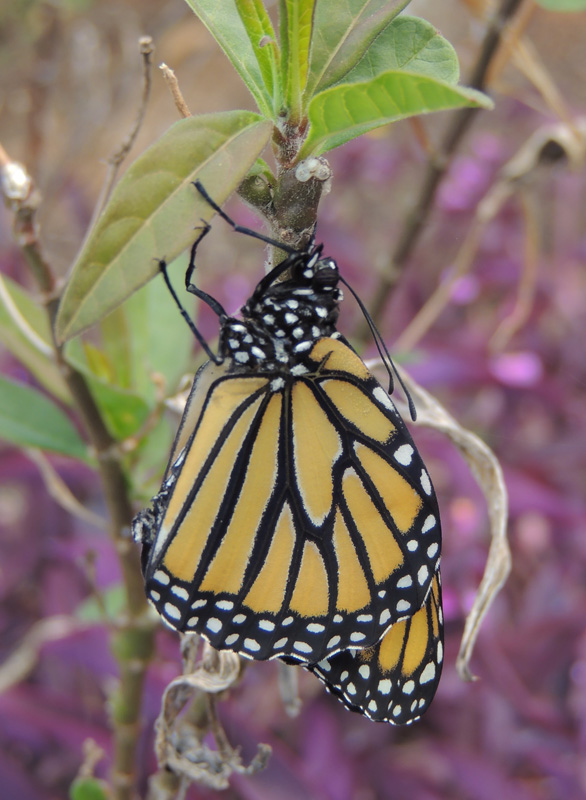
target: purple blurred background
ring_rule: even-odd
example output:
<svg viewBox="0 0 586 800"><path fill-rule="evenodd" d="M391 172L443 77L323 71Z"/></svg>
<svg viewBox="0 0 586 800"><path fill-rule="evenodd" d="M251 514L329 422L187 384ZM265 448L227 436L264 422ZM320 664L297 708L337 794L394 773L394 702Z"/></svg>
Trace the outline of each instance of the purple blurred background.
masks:
<svg viewBox="0 0 586 800"><path fill-rule="evenodd" d="M404 730L376 724L348 712L310 675L300 672L302 711L296 719L288 719L279 696L275 664L252 665L220 710L228 735L249 760L260 740L274 747L267 771L252 778L235 777L223 797L251 800L579 800L586 797L586 358L586 179L563 162L538 174L531 191L539 209L541 244L536 289L529 319L500 353L490 350L489 339L514 306L522 275L526 231L520 200L514 196L487 227L471 272L457 282L447 307L405 363L415 377L441 400L460 422L483 437L501 459L510 496L513 572L484 624L471 665L479 681L463 684L454 666L465 619L483 571L489 542L485 502L460 454L439 435L416 427L413 432L434 480L442 510L444 534L443 582L446 629L446 663L436 699L422 721ZM3 58L10 68L2 79L5 147L33 171L44 197L42 239L49 261L64 273L82 238L104 171L102 163L126 132L136 103L139 68L133 42L145 31L156 36L157 58L176 69L190 107L199 113L251 104L205 32L179 2L89 3L84 11L37 2L23 12L4 12L10 33ZM10 447L0 450L0 669L40 621L62 614L71 620L71 632L43 646L23 680L0 695L0 796L9 800L51 800L64 797L82 759L81 742L90 736L109 753L110 740L104 699L117 674L104 629L74 616L91 592L85 566L88 552L94 553L98 586L107 590L118 583L117 561L105 534L69 516L49 497L35 464ZM500 170L534 130L552 119L534 88L512 68L500 77L495 112L480 115L442 186L424 236L391 298L381 330L392 345L451 267L479 204ZM426 160L408 123L333 151L334 190L322 203L318 237L368 305L421 180ZM202 252L202 282L231 312L245 299L260 276L263 253L257 243L235 241L217 226ZM583 111L586 99L577 68L579 32L586 33L585 16L538 13L527 31L574 114ZM180 667L176 636L161 629L158 652L148 676L140 757L142 792L154 767L152 728L163 689ZM456 0L445 1L445 17L432 19L457 48L466 68L476 52L477 25ZM83 504L102 513L101 491L93 472L61 457L50 460ZM155 74L155 94L134 156L177 118L160 78ZM31 286L23 260L11 241L9 214L1 214L0 268L23 285ZM350 336L360 317L349 299L342 308L340 328ZM2 354L3 371L23 381L35 383L11 356ZM432 141L437 143L447 119L442 115L422 120ZM241 222L256 224L249 212L233 200L229 209ZM217 796L193 787L191 800ZM428 16L429 4L419 2L412 11ZM213 336L212 318L203 317L203 330ZM107 775L107 758L97 772Z"/></svg>

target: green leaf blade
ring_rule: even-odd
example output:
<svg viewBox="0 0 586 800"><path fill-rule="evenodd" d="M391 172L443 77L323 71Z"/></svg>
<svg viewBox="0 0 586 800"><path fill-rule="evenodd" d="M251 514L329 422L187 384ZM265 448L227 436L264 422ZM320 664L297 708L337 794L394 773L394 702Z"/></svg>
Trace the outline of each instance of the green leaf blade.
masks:
<svg viewBox="0 0 586 800"><path fill-rule="evenodd" d="M246 5L236 0L185 0L209 31L229 59L256 101L259 109L265 116L271 117L273 108L273 97L269 87L265 82L265 57L263 56L260 63L257 55L260 42L255 47L249 33L257 26L247 29L247 22L252 22L245 13L243 20L238 7ZM255 15L260 19L258 9Z"/></svg>
<svg viewBox="0 0 586 800"><path fill-rule="evenodd" d="M464 107L491 108L491 102L484 94L471 89L447 84L420 74L414 74L402 71L388 71L369 81L339 85L326 90L313 98L309 108L310 132L301 152L300 158L323 153L380 126L415 115Z"/></svg>
<svg viewBox="0 0 586 800"><path fill-rule="evenodd" d="M360 61L344 78L345 83L370 80L388 70L400 70L423 75L455 85L459 79L459 64L457 55L451 44L437 32L434 26L422 19L415 17L403 16L397 18L381 32Z"/></svg>
<svg viewBox="0 0 586 800"><path fill-rule="evenodd" d="M282 72L285 84L284 97L289 116L289 121L293 124L298 124L305 112L302 99L307 80L309 64L309 52L312 33L312 24L315 4L316 0L281 0L281 39L283 46Z"/></svg>
<svg viewBox="0 0 586 800"><path fill-rule="evenodd" d="M65 414L49 399L33 388L0 376L0 438L12 444L22 447L31 447L66 455L79 460L88 461L87 447Z"/></svg>
<svg viewBox="0 0 586 800"><path fill-rule="evenodd" d="M105 210L82 248L61 301L56 326L58 341L64 341L80 333L104 317L158 272L157 258L172 260L194 241L194 230L199 220L212 218L213 212L191 183L199 178L220 204L237 187L266 145L273 125L253 112L235 111L193 117L179 121L132 164L116 187Z"/></svg>
<svg viewBox="0 0 586 800"><path fill-rule="evenodd" d="M26 367L42 386L62 402L71 403L70 393L54 360L49 353L53 352L52 336L46 311L20 286L5 275L2 279L2 297L0 297L0 341L7 350ZM37 338L41 346L34 344Z"/></svg>
<svg viewBox="0 0 586 800"><path fill-rule="evenodd" d="M279 61L279 44L271 21L261 0L236 0L237 8L249 38L262 78L263 83L270 101L270 106L268 110L274 114L281 104L281 89L279 81L278 65Z"/></svg>
<svg viewBox="0 0 586 800"><path fill-rule="evenodd" d="M408 4L411 0L396 0L392 4L387 0L343 0L337 4L333 15L331 3L317 0L315 11L312 36L308 79L305 90L305 96L309 100L314 93L322 91L345 78L346 74L357 64L377 37Z"/></svg>
<svg viewBox="0 0 586 800"><path fill-rule="evenodd" d="M577 12L586 10L586 0L536 0L537 4L550 11L563 12Z"/></svg>

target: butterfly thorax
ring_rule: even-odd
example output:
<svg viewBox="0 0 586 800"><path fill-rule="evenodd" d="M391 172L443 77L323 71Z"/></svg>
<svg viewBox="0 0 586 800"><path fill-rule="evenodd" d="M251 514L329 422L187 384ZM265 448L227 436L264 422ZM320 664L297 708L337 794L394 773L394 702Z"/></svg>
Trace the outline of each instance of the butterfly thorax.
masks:
<svg viewBox="0 0 586 800"><path fill-rule="evenodd" d="M264 371L290 370L310 350L316 341L335 332L342 292L337 286L339 277L337 266L332 259L318 259L319 252L309 257L305 256L294 269L290 280L272 284L254 294L241 310L242 319L230 317L224 320L221 331L220 352L223 357L232 359L234 365L249 369L260 368Z"/></svg>

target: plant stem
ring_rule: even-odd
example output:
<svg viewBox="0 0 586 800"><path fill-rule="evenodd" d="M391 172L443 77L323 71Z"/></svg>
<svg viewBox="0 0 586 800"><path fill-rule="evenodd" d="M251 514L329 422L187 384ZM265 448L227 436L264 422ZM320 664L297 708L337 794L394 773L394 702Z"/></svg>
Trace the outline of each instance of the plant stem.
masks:
<svg viewBox="0 0 586 800"><path fill-rule="evenodd" d="M95 453L109 517L109 532L120 562L126 601L123 619L111 625L111 638L112 648L120 668L120 679L118 689L111 699L111 715L114 732L114 764L112 772L113 796L116 800L131 800L135 795L135 750L140 728L140 717L145 672L154 648L154 627L147 614L148 605L145 596L138 554L129 536L129 531L133 514L120 454L117 444L108 431L83 375L67 362L62 347L54 342L56 361L86 430L88 439ZM55 319L59 301L55 292L56 282L52 269L42 255L36 223L36 212L41 200L29 179L25 192L20 199L11 198L11 205L14 211L14 235L24 254L35 280L42 292L46 309L52 326Z"/></svg>

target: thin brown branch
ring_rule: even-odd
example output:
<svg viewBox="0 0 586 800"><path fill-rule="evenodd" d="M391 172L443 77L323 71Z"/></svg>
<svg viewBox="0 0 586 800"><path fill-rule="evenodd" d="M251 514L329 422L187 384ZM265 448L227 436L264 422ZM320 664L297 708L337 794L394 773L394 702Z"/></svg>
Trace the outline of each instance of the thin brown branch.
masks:
<svg viewBox="0 0 586 800"><path fill-rule="evenodd" d="M137 551L128 534L133 514L119 448L109 432L83 375L67 362L62 348L54 339L55 359L83 423L89 441L95 453L108 511L110 535L115 545L120 562L126 598L125 618L112 633L112 646L118 661L120 670L119 688L111 699L112 719L114 731L114 766L112 774L114 800L131 800L134 796L136 746L140 730L140 714L145 671L153 650L154 630L149 617ZM14 213L14 227L15 237L27 259L34 277L39 285L50 321L54 323L58 306L55 290L56 283L52 269L42 254L35 217L41 198L24 168L6 158L1 173L3 194Z"/></svg>
<svg viewBox="0 0 586 800"><path fill-rule="evenodd" d="M131 149L142 126L146 112L150 95L152 83L152 55L154 51L153 39L147 36L139 38L139 47L142 58L142 92L136 117L127 135L118 148L107 160L108 169L88 230L88 234L93 228L96 221L102 212L109 198L113 188L121 165Z"/></svg>
<svg viewBox="0 0 586 800"><path fill-rule="evenodd" d="M376 324L380 325L381 318L389 297L400 274L418 242L424 226L431 211L437 190L448 168L453 156L480 109L476 108L464 108L455 113L438 151L430 160L412 211L408 214L380 287L372 303L371 315ZM499 7L488 23L478 58L467 83L471 87L480 90L485 88L489 68L498 51L507 25L525 0L501 0ZM365 324L360 333L365 338L368 334Z"/></svg>
<svg viewBox="0 0 586 800"><path fill-rule="evenodd" d="M160 68L163 74L163 76L170 90L177 109L180 115L184 118L190 117L192 114L181 92L177 78L173 70L164 63L161 63Z"/></svg>

